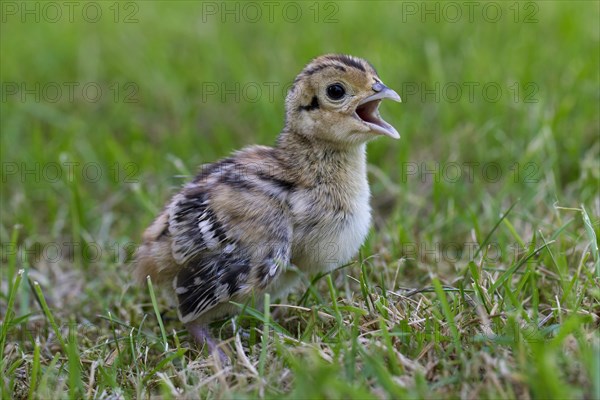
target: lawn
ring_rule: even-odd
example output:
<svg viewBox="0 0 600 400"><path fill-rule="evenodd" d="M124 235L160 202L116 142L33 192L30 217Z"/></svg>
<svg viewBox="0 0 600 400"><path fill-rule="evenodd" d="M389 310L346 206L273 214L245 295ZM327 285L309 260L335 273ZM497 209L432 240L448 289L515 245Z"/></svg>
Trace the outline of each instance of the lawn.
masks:
<svg viewBox="0 0 600 400"><path fill-rule="evenodd" d="M1 113L1 207L0 366L2 398L551 398L600 399L600 116L600 3L596 2L263 2L69 2L5 1L0 3ZM213 326L232 359L225 365L194 345L159 290L133 285L130 261L143 232L167 199L203 165L251 143L272 144L283 125L285 93L295 76L312 57L330 51L365 57L376 67L383 81L401 95L403 104L383 103L381 113L401 134L401 140L377 139L368 149L374 225L354 262L325 276L303 276L304 284L286 299L268 299L263 310L243 303L240 316Z"/></svg>

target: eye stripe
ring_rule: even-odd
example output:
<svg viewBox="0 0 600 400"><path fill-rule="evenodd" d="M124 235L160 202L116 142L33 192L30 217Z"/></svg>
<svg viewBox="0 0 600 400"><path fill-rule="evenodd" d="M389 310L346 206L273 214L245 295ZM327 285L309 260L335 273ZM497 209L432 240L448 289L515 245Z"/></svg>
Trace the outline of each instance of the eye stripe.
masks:
<svg viewBox="0 0 600 400"><path fill-rule="evenodd" d="M317 97L315 96L314 95L310 104L305 106L299 106L299 111L309 111L317 109L319 109L320 105Z"/></svg>

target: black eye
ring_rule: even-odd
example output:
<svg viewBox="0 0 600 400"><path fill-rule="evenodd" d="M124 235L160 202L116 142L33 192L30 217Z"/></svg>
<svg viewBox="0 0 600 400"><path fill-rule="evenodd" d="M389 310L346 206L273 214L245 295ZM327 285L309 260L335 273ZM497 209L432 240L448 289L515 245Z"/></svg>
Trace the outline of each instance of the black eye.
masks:
<svg viewBox="0 0 600 400"><path fill-rule="evenodd" d="M333 100L338 100L342 98L345 94L345 90L343 86L340 84L336 83L328 86L326 90L327 94L328 97Z"/></svg>

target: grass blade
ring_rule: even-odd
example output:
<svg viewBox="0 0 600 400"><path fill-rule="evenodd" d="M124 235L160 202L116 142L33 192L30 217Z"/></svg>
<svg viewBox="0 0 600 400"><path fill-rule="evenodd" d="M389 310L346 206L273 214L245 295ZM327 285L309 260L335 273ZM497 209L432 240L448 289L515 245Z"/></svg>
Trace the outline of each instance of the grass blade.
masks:
<svg viewBox="0 0 600 400"><path fill-rule="evenodd" d="M590 245L593 256L595 260L594 266L595 272L597 277L600 277L600 259L597 238L590 219L587 213L583 204L582 203L581 210L582 216L586 232L590 240Z"/></svg>
<svg viewBox="0 0 600 400"><path fill-rule="evenodd" d="M259 361L259 373L261 377L264 376L265 365L267 356L268 343L270 328L270 296L268 293L264 295L264 322L262 338L261 345L261 351Z"/></svg>
<svg viewBox="0 0 600 400"><path fill-rule="evenodd" d="M164 351L168 351L168 344L166 332L159 309L152 283L150 276L147 276L148 287L154 311L159 324L160 329L163 341Z"/></svg>
<svg viewBox="0 0 600 400"><path fill-rule="evenodd" d="M4 356L4 350L9 327L10 327L12 318L14 313L13 309L17 291L18 291L23 275L25 271L21 268L16 275L15 281L11 288L9 292L8 302L6 311L0 334L0 371L4 372L3 368ZM11 278L9 275L9 279Z"/></svg>
<svg viewBox="0 0 600 400"><path fill-rule="evenodd" d="M79 399L84 391L81 376L81 360L79 355L78 346L76 338L77 334L75 328L76 324L73 320L69 325L69 338L67 347L68 349L68 367L69 397L72 399Z"/></svg>
<svg viewBox="0 0 600 400"><path fill-rule="evenodd" d="M341 329L343 325L342 321L342 317L337 303L337 298L335 289L332 280L331 275L327 275L327 282L331 298L332 304L332 305L337 323L339 328Z"/></svg>
<svg viewBox="0 0 600 400"><path fill-rule="evenodd" d="M491 230L476 251L473 258L476 258L481 251L487 244L491 238L493 234L502 222L509 214L516 205L518 202L518 200L512 204L505 213L503 213L500 219L499 219Z"/></svg>
<svg viewBox="0 0 600 400"><path fill-rule="evenodd" d="M551 241L539 247L531 252L510 268L502 273L502 274L490 287L489 292L493 292L499 287L516 271L530 259L536 255L541 251L550 245L554 243L554 241Z"/></svg>
<svg viewBox="0 0 600 400"><path fill-rule="evenodd" d="M178 349L177 351L171 354L159 362L150 372L146 373L144 379L143 377L142 385L145 386L149 379L150 379L166 365L170 362L175 359L180 358L186 353L186 349Z"/></svg>
<svg viewBox="0 0 600 400"><path fill-rule="evenodd" d="M12 278L15 274L16 262L17 260L18 250L17 246L18 236L20 229L20 225L15 225L15 226L11 235L9 246L10 251L8 259L8 265L7 269L8 283L9 287L8 288L9 293L11 292L13 283Z"/></svg>
<svg viewBox="0 0 600 400"><path fill-rule="evenodd" d="M45 316L53 329L56 336L62 348L65 355L69 353L69 351L65 341L55 320L53 315L50 310L48 306L39 283L36 280L33 284L34 291L37 296Z"/></svg>
<svg viewBox="0 0 600 400"><path fill-rule="evenodd" d="M40 372L40 344L38 339L36 338L34 345L34 351L31 371L30 374L30 378L28 400L33 400L35 396L37 386L37 382L38 376Z"/></svg>
<svg viewBox="0 0 600 400"><path fill-rule="evenodd" d="M462 353L460 341L460 333L459 333L455 322L454 317L443 288L438 278L433 276L432 281L433 285L438 298L440 301L443 313L449 325L450 329L453 339L455 349L458 354Z"/></svg>

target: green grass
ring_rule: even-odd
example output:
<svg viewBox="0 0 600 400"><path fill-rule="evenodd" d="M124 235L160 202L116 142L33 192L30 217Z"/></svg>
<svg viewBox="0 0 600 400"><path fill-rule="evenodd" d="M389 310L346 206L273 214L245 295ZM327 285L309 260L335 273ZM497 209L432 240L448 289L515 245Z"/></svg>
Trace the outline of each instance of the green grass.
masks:
<svg viewBox="0 0 600 400"><path fill-rule="evenodd" d="M208 397L212 398L600 398L600 259L598 248L600 210L599 3L499 3L503 16L495 23L483 18L481 3L470 23L466 5L458 22L449 22L455 12L421 18L422 2L394 3L295 3L303 13L297 23L282 15L283 3L275 6L272 21L263 2L259 20L241 3L227 2L235 14L222 13L223 3L157 2L128 3L98 2L103 15L96 24L82 18L83 3L77 3L72 23L65 5L59 22L42 3L3 2L0 47L2 159L1 213L0 364L2 398ZM382 104L382 114L403 135L399 142L381 139L368 146L375 227L353 264L322 277L304 277L304 284L287 299L271 299L266 310L240 304L242 315L215 327L233 361L227 366L188 343L188 336L161 294L132 284L129 262L142 232L167 199L203 163L213 161L248 143L272 144L283 123L285 88L309 59L324 52L344 52L367 58L376 66L384 82L402 95L403 104ZM19 14L27 6L34 14ZM447 6L430 1L430 8Z"/></svg>

